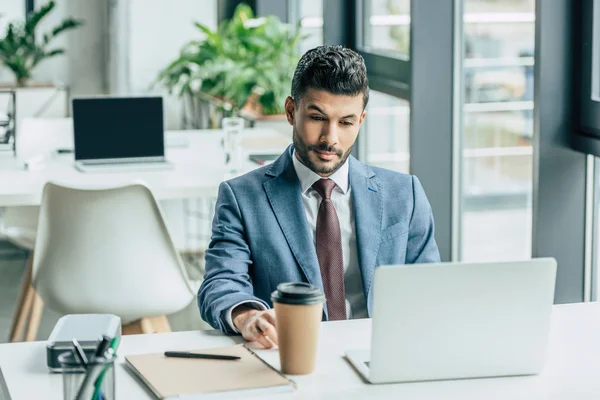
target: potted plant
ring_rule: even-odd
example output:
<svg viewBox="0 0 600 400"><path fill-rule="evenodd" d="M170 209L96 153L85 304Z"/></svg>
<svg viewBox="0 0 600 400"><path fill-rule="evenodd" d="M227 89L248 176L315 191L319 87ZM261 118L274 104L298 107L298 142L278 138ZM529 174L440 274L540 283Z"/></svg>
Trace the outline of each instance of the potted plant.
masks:
<svg viewBox="0 0 600 400"><path fill-rule="evenodd" d="M201 24L195 24L203 36L200 40L192 40L183 47L178 57L160 72L157 81L168 89L169 93L174 93L185 98L192 107L192 111L200 111L195 117L206 117L207 107L212 107L209 127L218 127L223 116L242 116L253 120L275 115L284 115L284 100L289 93L292 76L299 57L298 44L303 37L297 28L281 22L275 15L256 19L250 7L241 3L236 9L232 18L221 23L217 29L213 30Z"/></svg>
<svg viewBox="0 0 600 400"><path fill-rule="evenodd" d="M17 86L21 87L27 86L31 79L33 70L41 61L66 53L63 48L50 48L51 41L62 33L82 25L83 21L72 18L66 18L49 32L42 34L36 32L40 22L55 8L55 1L50 1L37 10L30 13L23 23L9 23L4 36L0 38L0 62L14 74Z"/></svg>

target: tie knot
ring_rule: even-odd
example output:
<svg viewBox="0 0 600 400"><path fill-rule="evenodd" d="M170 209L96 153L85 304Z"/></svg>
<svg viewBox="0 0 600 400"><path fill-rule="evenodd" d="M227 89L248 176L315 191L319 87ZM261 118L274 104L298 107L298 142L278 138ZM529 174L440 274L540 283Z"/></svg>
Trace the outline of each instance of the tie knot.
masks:
<svg viewBox="0 0 600 400"><path fill-rule="evenodd" d="M319 180L315 182L312 186L320 195L324 200L326 199L330 199L332 191L336 185L334 181L330 179L319 179Z"/></svg>

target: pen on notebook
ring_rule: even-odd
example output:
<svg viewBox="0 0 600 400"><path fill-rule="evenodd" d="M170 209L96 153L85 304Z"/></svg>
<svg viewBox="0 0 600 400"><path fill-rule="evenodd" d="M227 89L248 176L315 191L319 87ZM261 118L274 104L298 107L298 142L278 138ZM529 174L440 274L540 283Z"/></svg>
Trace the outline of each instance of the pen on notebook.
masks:
<svg viewBox="0 0 600 400"><path fill-rule="evenodd" d="M209 354L204 354L185 352L171 351L167 351L163 354L167 357L182 358L204 359L223 360L238 360L242 357L234 356L223 355Z"/></svg>

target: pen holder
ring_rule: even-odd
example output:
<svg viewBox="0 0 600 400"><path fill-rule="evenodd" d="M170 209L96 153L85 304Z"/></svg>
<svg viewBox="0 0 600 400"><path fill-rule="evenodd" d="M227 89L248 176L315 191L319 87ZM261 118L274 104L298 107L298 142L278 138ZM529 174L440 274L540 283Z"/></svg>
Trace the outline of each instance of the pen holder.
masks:
<svg viewBox="0 0 600 400"><path fill-rule="evenodd" d="M63 400L115 400L115 379L114 364L116 357L113 352L108 352L105 357L97 357L89 361L86 367L83 367L74 356L73 352L67 352L59 355L58 360L64 371L70 371L63 373Z"/></svg>

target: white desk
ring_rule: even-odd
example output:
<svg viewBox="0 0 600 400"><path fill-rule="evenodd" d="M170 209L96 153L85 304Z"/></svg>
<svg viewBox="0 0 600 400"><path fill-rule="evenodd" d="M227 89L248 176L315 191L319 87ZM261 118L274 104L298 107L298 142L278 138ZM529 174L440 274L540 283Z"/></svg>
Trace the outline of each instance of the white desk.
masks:
<svg viewBox="0 0 600 400"><path fill-rule="evenodd" d="M166 157L175 167L169 170L136 172L82 173L73 168L73 154L55 155L43 169L28 171L23 169L23 165L8 152L0 154L0 207L28 205L39 205L44 185L49 181L77 186L108 186L117 185L143 179L150 187L158 200L207 197L216 196L219 183L228 177L224 168L224 154L221 144L222 132L217 130L200 130L196 131L166 131L167 146L171 139L185 138L188 143L185 147L166 147ZM247 129L244 133L244 151L260 153L268 150L282 152L291 140L291 135L287 137L271 129ZM249 170L259 167L247 159L245 169Z"/></svg>
<svg viewBox="0 0 600 400"><path fill-rule="evenodd" d="M317 371L311 375L292 377L298 385L297 391L284 395L263 396L268 399L273 398L315 399L326 398L353 399L454 399L458 400L481 399L529 399L575 400L600 398L600 303L555 306L552 317L551 333L547 363L542 374L535 376L379 385L365 384L342 356L345 350L370 345L370 320L359 320L322 323ZM45 342L0 344L0 369L13 400L46 399L62 399L62 376L48 373L45 364ZM122 356L128 354L196 349L229 345L239 341L239 337L225 337L213 331L131 336L124 337L119 350L120 359L116 369L117 399L147 399L152 398L125 369L122 364ZM278 352L271 350L263 350L258 353L275 367L279 367ZM2 379L0 375L0 400L2 395Z"/></svg>

